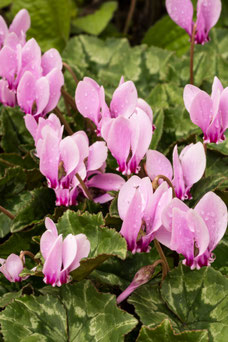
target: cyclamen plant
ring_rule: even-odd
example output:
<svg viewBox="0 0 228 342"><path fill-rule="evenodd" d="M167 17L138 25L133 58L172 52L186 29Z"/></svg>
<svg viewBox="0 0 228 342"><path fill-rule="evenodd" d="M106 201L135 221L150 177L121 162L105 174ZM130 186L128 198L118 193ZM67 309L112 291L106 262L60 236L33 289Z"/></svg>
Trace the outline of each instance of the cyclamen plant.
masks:
<svg viewBox="0 0 228 342"><path fill-rule="evenodd" d="M34 255L29 251L21 251L20 256L12 253L5 259L0 259L0 271L9 282L21 282L33 275L42 277L45 284L59 287L73 280L73 271L82 269L80 280L85 277L110 256L105 252L97 263L93 253L103 244L113 244L107 232L114 230L98 226L99 234L106 229L104 241L98 235L96 248L91 232L92 226L73 235L74 227L69 218L63 223L72 225L72 233L65 235L55 224L56 218L69 208L76 210L84 225L83 217L78 209L88 204L94 206L96 202L105 214L105 224L122 222L115 233L124 243L130 254L150 253L154 244L160 257L151 265L144 265L136 274L132 282L117 298L118 305L136 289L151 279L157 266L161 265L162 271L161 284L170 270L170 266L162 249L162 244L178 257L181 256L183 264L192 270L210 266L215 258L213 252L226 232L227 224L227 208L222 199L212 191L205 192L193 207L194 193L193 186L205 176L207 162L206 143L220 143L225 140L225 132L228 127L228 88L224 89L218 78L214 78L211 97L204 91L190 84L185 86L183 96L184 103L193 123L201 128L204 136L191 139L190 144L183 146L173 143L172 164L167 156L157 150L150 148L155 128L153 124L153 112L149 104L138 96L138 92L134 83L121 77L118 87L114 90L110 104L106 104L105 89L91 78L85 77L77 84L74 100L63 87L62 59L57 50L51 49L42 54L38 43L32 38L26 42L26 32L30 26L30 18L27 10L22 10L16 16L8 30L2 16L0 20L0 101L4 106L19 106L24 116L25 126L33 138L35 149L33 157L39 165L39 171L46 179L42 180L44 186L53 190L56 198L55 205L61 208L55 211L52 218L44 216L45 230L39 238L40 252ZM198 0L197 9L197 22L193 24L193 8L190 0L167 0L166 4L169 15L179 25L184 28L196 44L203 44L209 40L209 31L219 18L221 7L220 1ZM95 124L94 132L79 130L69 135L69 125L57 106L62 90L65 100L85 118ZM36 264L26 275L25 258L28 254ZM115 171L109 164L109 151L117 163ZM89 271L84 269L82 265L91 255ZM1 206L0 210L11 218L15 217ZM115 211L113 218L110 210Z"/></svg>

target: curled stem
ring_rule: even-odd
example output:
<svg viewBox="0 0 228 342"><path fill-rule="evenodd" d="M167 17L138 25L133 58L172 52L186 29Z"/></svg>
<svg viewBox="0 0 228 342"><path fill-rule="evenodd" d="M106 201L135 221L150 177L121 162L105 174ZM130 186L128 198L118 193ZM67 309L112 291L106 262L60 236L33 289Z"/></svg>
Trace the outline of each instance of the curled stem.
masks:
<svg viewBox="0 0 228 342"><path fill-rule="evenodd" d="M136 1L138 0L131 0L130 8L128 14L125 24L123 32L124 36L125 35L128 33L129 27L134 13L136 5Z"/></svg>
<svg viewBox="0 0 228 342"><path fill-rule="evenodd" d="M7 216L12 220L16 217L6 209L4 207L0 206L0 211Z"/></svg>
<svg viewBox="0 0 228 342"><path fill-rule="evenodd" d="M89 199L89 200L93 201L93 198L89 190L84 182L78 173L76 173L76 176L83 190Z"/></svg>
<svg viewBox="0 0 228 342"><path fill-rule="evenodd" d="M160 258L163 260L166 270L165 277L166 275L169 271L170 269L165 255L163 251L159 242L155 239L154 240L154 244L156 248L158 253L159 253ZM164 272L163 275L164 277Z"/></svg>
<svg viewBox="0 0 228 342"><path fill-rule="evenodd" d="M32 252L28 251L21 251L20 254L20 258L22 261L24 265L24 256L26 255L28 256L38 264L39 264L40 260L35 258L34 254Z"/></svg>
<svg viewBox="0 0 228 342"><path fill-rule="evenodd" d="M75 110L77 110L75 102L72 96L62 87L61 89L61 93L63 96L65 101L67 101L71 107Z"/></svg>
<svg viewBox="0 0 228 342"><path fill-rule="evenodd" d="M194 59L194 50L195 42L196 26L196 22L193 26L192 36L191 37L190 54L190 84L194 85L194 75L193 71Z"/></svg>
<svg viewBox="0 0 228 342"><path fill-rule="evenodd" d="M162 179L168 183L168 184L172 189L173 194L173 198L177 197L176 196L175 190L173 185L169 178L165 177L167 176L161 175L159 175L155 177L152 183L152 186L155 191L157 189L159 185L158 181L160 180L158 179Z"/></svg>
<svg viewBox="0 0 228 342"><path fill-rule="evenodd" d="M65 69L68 70L68 71L72 76L76 84L77 85L79 81L78 80L76 75L73 70L70 66L69 64L68 66L68 64L64 62L62 63Z"/></svg>
<svg viewBox="0 0 228 342"><path fill-rule="evenodd" d="M74 134L74 133L70 127L67 121L66 120L58 107L57 106L54 110L54 113L57 115L61 122L64 126L68 134L70 135Z"/></svg>

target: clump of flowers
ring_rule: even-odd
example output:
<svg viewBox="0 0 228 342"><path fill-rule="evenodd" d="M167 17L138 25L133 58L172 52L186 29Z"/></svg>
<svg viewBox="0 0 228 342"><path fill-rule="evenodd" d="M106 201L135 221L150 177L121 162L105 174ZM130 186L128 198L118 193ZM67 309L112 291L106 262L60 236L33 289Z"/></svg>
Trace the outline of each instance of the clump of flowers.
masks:
<svg viewBox="0 0 228 342"><path fill-rule="evenodd" d="M37 118L46 114L55 108L59 100L61 88L64 82L62 71L62 62L61 57L56 49L49 49L42 57L40 47L34 38L25 42L26 32L30 26L30 18L27 10L21 10L16 16L8 31L2 17L0 23L3 33L0 37L0 45L3 44L0 53L0 78L0 102L4 104L12 107L18 104L26 114L30 114Z"/></svg>

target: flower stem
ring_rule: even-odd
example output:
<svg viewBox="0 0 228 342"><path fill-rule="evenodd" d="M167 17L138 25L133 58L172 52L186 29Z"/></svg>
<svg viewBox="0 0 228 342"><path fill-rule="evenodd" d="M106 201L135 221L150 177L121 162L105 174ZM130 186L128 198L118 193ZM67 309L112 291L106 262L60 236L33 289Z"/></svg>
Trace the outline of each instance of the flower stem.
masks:
<svg viewBox="0 0 228 342"><path fill-rule="evenodd" d="M163 261L165 265L166 269L166 273L165 276L167 273L170 269L165 255L163 251L159 242L155 239L154 240L154 244L160 257Z"/></svg>
<svg viewBox="0 0 228 342"><path fill-rule="evenodd" d="M70 66L69 64L68 66L68 64L64 62L62 63L65 69L68 70L68 71L72 76L76 84L77 85L79 81L78 80L76 75L73 70Z"/></svg>
<svg viewBox="0 0 228 342"><path fill-rule="evenodd" d="M135 10L136 5L136 1L138 0L131 0L130 8L128 14L125 24L125 26L123 32L124 35L127 35L131 21Z"/></svg>
<svg viewBox="0 0 228 342"><path fill-rule="evenodd" d="M153 189L155 190L157 189L159 185L158 183L159 179L162 179L168 183L168 184L172 189L173 194L173 198L177 197L176 196L175 190L173 185L169 178L165 177L167 176L161 175L159 175L155 177L152 183Z"/></svg>
<svg viewBox="0 0 228 342"><path fill-rule="evenodd" d="M12 220L16 217L6 209L4 207L0 206L0 211L10 218Z"/></svg>
<svg viewBox="0 0 228 342"><path fill-rule="evenodd" d="M74 100L72 96L63 88L62 87L61 92L64 98L75 111L77 111L77 108Z"/></svg>
<svg viewBox="0 0 228 342"><path fill-rule="evenodd" d="M89 200L93 201L93 198L89 190L84 182L78 173L76 173L76 176L83 190L89 199Z"/></svg>
<svg viewBox="0 0 228 342"><path fill-rule="evenodd" d="M193 29L191 38L190 55L190 84L194 85L194 75L193 71L194 59L194 50L195 42L196 26L196 22L193 26Z"/></svg>
<svg viewBox="0 0 228 342"><path fill-rule="evenodd" d="M26 255L28 256L38 264L39 264L40 260L35 258L35 256L32 252L28 251L21 251L20 254L20 258L22 261L24 265L24 256Z"/></svg>
<svg viewBox="0 0 228 342"><path fill-rule="evenodd" d="M67 121L66 120L58 107L57 107L54 109L54 113L57 115L61 122L64 126L66 130L69 135L73 135L74 133L70 127Z"/></svg>

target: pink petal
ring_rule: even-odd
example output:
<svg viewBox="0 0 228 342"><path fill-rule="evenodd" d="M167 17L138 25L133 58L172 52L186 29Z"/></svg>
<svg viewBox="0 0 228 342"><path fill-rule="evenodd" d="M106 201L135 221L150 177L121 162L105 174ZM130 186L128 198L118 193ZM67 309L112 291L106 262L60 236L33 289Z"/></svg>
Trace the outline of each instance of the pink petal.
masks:
<svg viewBox="0 0 228 342"><path fill-rule="evenodd" d="M84 258L88 257L90 250L90 242L84 234L79 234L75 236L74 235L75 242L77 245L77 252L75 257L69 268L69 272L73 271L74 270L78 267L80 266L80 261L83 257Z"/></svg>
<svg viewBox="0 0 228 342"><path fill-rule="evenodd" d="M116 191L120 190L123 185L125 184L125 180L120 176L116 174L108 173L104 173L106 174L99 174L92 177L87 183L87 184L89 187L93 187L104 190L105 191Z"/></svg>
<svg viewBox="0 0 228 342"><path fill-rule="evenodd" d="M45 261L42 272L43 272L45 276L44 280L46 284L50 284L53 286L57 285L59 281L60 277L60 273L62 265L62 235L60 235L56 240L54 244L50 250L46 260Z"/></svg>
<svg viewBox="0 0 228 342"><path fill-rule="evenodd" d="M218 78L218 77L215 76L214 79L212 86L212 92L211 96L213 103L217 96L218 97L220 98L220 96L223 91L224 90L221 82Z"/></svg>
<svg viewBox="0 0 228 342"><path fill-rule="evenodd" d="M46 229L51 231L57 238L58 234L58 233L55 223L48 217L45 218L45 223Z"/></svg>
<svg viewBox="0 0 228 342"><path fill-rule="evenodd" d="M89 141L87 136L85 132L83 131L79 131L75 133L70 137L73 139L77 146L79 150L80 156L80 163L84 163L84 160L88 157L89 153Z"/></svg>
<svg viewBox="0 0 228 342"><path fill-rule="evenodd" d="M22 279L19 276L19 275L23 269L24 268L23 265L22 261L18 255L14 254L10 254L6 260L5 265L5 267L7 271L10 276L12 282L19 281Z"/></svg>
<svg viewBox="0 0 228 342"><path fill-rule="evenodd" d="M139 164L142 158L143 158L147 151L149 147L152 137L153 127L152 129L152 124L149 118L145 112L139 108L137 108L136 112L130 119L131 128L132 132L131 139L131 143L132 157L130 161L129 162L131 172L136 172Z"/></svg>
<svg viewBox="0 0 228 342"><path fill-rule="evenodd" d="M214 249L225 233L227 226L227 209L225 203L221 200L219 196L218 196L212 192L207 192L201 199L196 206L194 210L202 217L206 224L209 232L210 238L209 248L211 252Z"/></svg>
<svg viewBox="0 0 228 342"><path fill-rule="evenodd" d="M80 159L78 147L77 146L73 139L69 136L65 138L60 142L59 150L60 149L61 160L62 160L64 165L64 169L66 173L66 176L70 174L77 166L79 162Z"/></svg>
<svg viewBox="0 0 228 342"><path fill-rule="evenodd" d="M188 224L190 231L193 231L195 235L195 239L196 245L199 251L198 250L197 258L201 256L207 250L209 243L209 234L208 229L204 221L200 215L195 211L191 209L187 212L187 218Z"/></svg>
<svg viewBox="0 0 228 342"><path fill-rule="evenodd" d="M154 238L164 245L165 246L169 248L170 248L171 235L171 231L170 233L164 226L162 226L155 232L154 237Z"/></svg>
<svg viewBox="0 0 228 342"><path fill-rule="evenodd" d="M173 189L169 188L162 194L158 202L154 217L153 222L152 232L154 233L156 231L161 227L162 223L162 214L164 210L171 201L172 199L172 190Z"/></svg>
<svg viewBox="0 0 228 342"><path fill-rule="evenodd" d="M117 117L121 115L122 115L127 118L130 115L134 112L137 102L137 91L135 86L133 82L132 81L128 81L118 86L118 88L114 91L113 95L112 100L110 104L110 108L112 115L112 117Z"/></svg>
<svg viewBox="0 0 228 342"><path fill-rule="evenodd" d="M126 163L130 150L131 133L131 129L129 120L125 119L126 118L120 116L114 121L110 129L108 138L107 139L107 144L112 154L117 161L119 165L119 171L125 173L126 171Z"/></svg>
<svg viewBox="0 0 228 342"><path fill-rule="evenodd" d="M153 180L156 176L160 175L164 175L165 176L171 180L172 178L173 171L172 170L172 166L169 160L161 153L157 151L153 150L148 150L147 154L146 155L146 171L151 180Z"/></svg>
<svg viewBox="0 0 228 342"><path fill-rule="evenodd" d="M149 104L144 100L140 98L138 98L137 103L137 107L143 110L147 115L151 121L152 123L153 121L153 112Z"/></svg>
<svg viewBox="0 0 228 342"><path fill-rule="evenodd" d="M0 76L5 78L9 81L10 85L12 85L15 79L18 69L17 55L16 51L7 46L4 46L0 51Z"/></svg>
<svg viewBox="0 0 228 342"><path fill-rule="evenodd" d="M121 228L120 233L126 240L128 245L128 249L132 251L133 253L136 252L137 244L137 238L141 227L142 221L142 203L141 196L139 192L139 189L136 189L133 197L128 209Z"/></svg>
<svg viewBox="0 0 228 342"><path fill-rule="evenodd" d="M74 260L76 256L77 252L77 244L75 240L75 236L71 234L70 234L64 239L63 244L63 252L62 256L63 262L63 267L64 267L63 271L69 269ZM69 270L67 271L71 272Z"/></svg>
<svg viewBox="0 0 228 342"><path fill-rule="evenodd" d="M170 231L171 233L172 228L173 210L175 208L177 208L184 212L190 211L187 205L179 199L177 198L173 198L167 205L165 209L163 210L162 215L162 222L167 231Z"/></svg>
<svg viewBox="0 0 228 342"><path fill-rule="evenodd" d="M106 145L105 142L103 142L97 141L99 142L96 142L89 147L89 152L87 164L87 171L91 171L99 169L103 164L106 161L107 157L108 150Z"/></svg>
<svg viewBox="0 0 228 342"><path fill-rule="evenodd" d="M98 197L93 198L93 200L95 203L99 203L101 204L106 203L112 200L114 197L107 193L104 194L100 196L96 196Z"/></svg>
<svg viewBox="0 0 228 342"><path fill-rule="evenodd" d="M57 186L58 182L58 177L59 157L60 159L59 150L59 142L58 137L51 133L47 134L44 140L39 140L37 145L41 144L41 147L37 146L37 150L39 150L40 166L40 172L49 179L50 183L51 183L51 187L55 188Z"/></svg>
<svg viewBox="0 0 228 342"><path fill-rule="evenodd" d="M204 28L207 33L208 35L208 33L212 27L216 24L220 16L221 10L222 5L220 0L198 0L197 7L197 29L199 24L201 24L198 19L198 14L202 15L204 22Z"/></svg>
<svg viewBox="0 0 228 342"><path fill-rule="evenodd" d="M192 32L193 18L193 9L192 2L189 0L166 0L166 8L169 15L174 22L181 27L191 36Z"/></svg>
<svg viewBox="0 0 228 342"><path fill-rule="evenodd" d="M44 76L48 74L52 69L56 68L61 71L62 69L62 61L61 57L59 53L56 49L52 48L50 49L44 53L41 59L41 65L43 70L43 74Z"/></svg>
<svg viewBox="0 0 228 342"><path fill-rule="evenodd" d="M173 183L177 197L181 199L184 199L185 193L185 186L184 182L182 166L180 162L177 149L177 144L174 148L173 153L173 168L174 174Z"/></svg>
<svg viewBox="0 0 228 342"><path fill-rule="evenodd" d="M88 77L78 83L75 94L75 100L78 110L83 116L88 118L92 120L95 124L97 124L99 120L100 106L100 100L98 87L97 83L95 81L91 80L88 81ZM94 81L96 84L97 85L94 85Z"/></svg>
<svg viewBox="0 0 228 342"><path fill-rule="evenodd" d="M35 114L39 114L43 113L44 110L47 105L49 100L50 92L49 84L47 78L43 77L42 77L36 81L36 96L34 100L36 103L37 108Z"/></svg>
<svg viewBox="0 0 228 342"><path fill-rule="evenodd" d="M119 216L123 221L127 213L129 207L135 194L135 190L140 186L141 182L141 178L138 178L140 177L133 175L121 188L118 198L118 208Z"/></svg>
<svg viewBox="0 0 228 342"><path fill-rule="evenodd" d="M25 72L20 81L17 90L17 99L19 106L23 109L26 114L32 114L32 110L36 97L36 80L34 76L33 76L31 72L27 71L28 72Z"/></svg>
<svg viewBox="0 0 228 342"><path fill-rule="evenodd" d="M51 231L52 230L48 230L42 234L40 242L40 250L43 257L46 260L50 252L50 251L55 243L55 242L58 238L58 233L56 234Z"/></svg>
<svg viewBox="0 0 228 342"><path fill-rule="evenodd" d="M0 18L0 48L1 48L8 33L8 28L4 19L1 15Z"/></svg>
<svg viewBox="0 0 228 342"><path fill-rule="evenodd" d="M221 126L220 128L223 134L228 127L228 87L223 90L223 91L220 98L219 110L221 117Z"/></svg>
<svg viewBox="0 0 228 342"><path fill-rule="evenodd" d="M12 107L16 105L16 98L15 93L14 91L9 89L9 86L7 81L3 79L1 79L0 82L0 101L3 105L12 106Z"/></svg>
<svg viewBox="0 0 228 342"><path fill-rule="evenodd" d="M14 18L13 21L10 26L9 29L10 32L14 32L19 36L20 36L22 31L25 33L30 27L31 23L30 16L27 10L25 9L23 9L19 11Z"/></svg>
<svg viewBox="0 0 228 342"><path fill-rule="evenodd" d="M184 180L185 180L185 183L188 187L199 181L202 177L205 171L206 165L206 157L203 145L200 141L198 143L190 145L190 147L185 151L186 148L183 149L180 155L180 159L182 167Z"/></svg>
<svg viewBox="0 0 228 342"><path fill-rule="evenodd" d="M194 98L191 104L190 109L190 115L192 122L201 128L204 133L205 133L212 119L213 108L213 104L211 99L209 95L205 92L204 91L200 91Z"/></svg>
<svg viewBox="0 0 228 342"><path fill-rule="evenodd" d="M183 96L185 106L188 112L190 111L190 108L193 100L196 95L201 91L198 87L189 84L185 86Z"/></svg>
<svg viewBox="0 0 228 342"><path fill-rule="evenodd" d="M38 125L35 119L32 115L28 114L24 116L25 124L26 127L28 131L29 131L35 141L35 139Z"/></svg>
<svg viewBox="0 0 228 342"><path fill-rule="evenodd" d="M24 46L22 50L22 63L23 67L29 64L33 64L32 65L36 64L40 66L41 62L41 50L38 44L34 38L33 38L29 40L28 40Z"/></svg>
<svg viewBox="0 0 228 342"><path fill-rule="evenodd" d="M170 248L180 254L184 255L187 260L187 265L188 263L190 267L193 263L194 257L194 231L190 231L187 218L187 213L177 208L173 208L172 232L171 242L170 244Z"/></svg>
<svg viewBox="0 0 228 342"><path fill-rule="evenodd" d="M62 71L56 68L47 74L45 78L47 79L49 84L49 88L50 94L48 102L44 110L44 113L47 113L51 111L55 108L58 103L61 93L61 87L63 86L64 82Z"/></svg>

